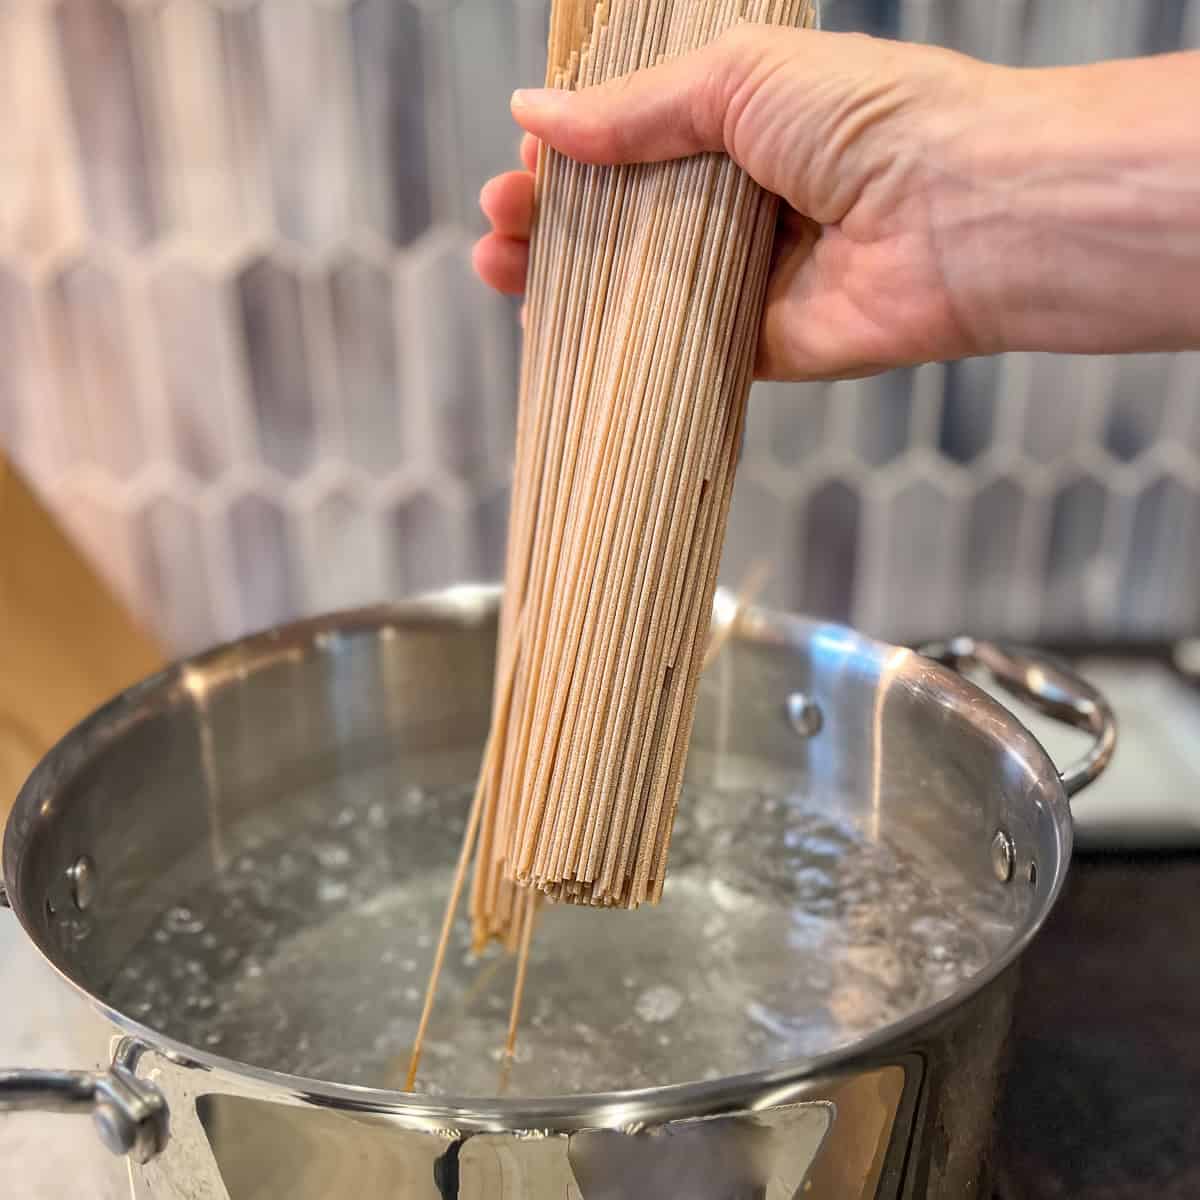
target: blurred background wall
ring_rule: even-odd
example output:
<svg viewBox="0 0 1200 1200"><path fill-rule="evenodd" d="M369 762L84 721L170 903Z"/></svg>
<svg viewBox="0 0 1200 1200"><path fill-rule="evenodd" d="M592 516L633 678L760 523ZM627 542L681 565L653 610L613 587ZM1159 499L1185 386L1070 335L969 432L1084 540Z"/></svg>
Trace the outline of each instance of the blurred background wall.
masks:
<svg viewBox="0 0 1200 1200"><path fill-rule="evenodd" d="M468 267L481 183L513 162L517 139L506 110L510 89L542 77L547 3L532 0L2 0L0 33L0 440L116 588L180 651L313 610L364 603L470 577L496 577L502 556L519 344L514 305L477 285ZM1086 360L1019 354L822 387L757 387L731 522L724 576L734 583L763 554L775 564L767 598L900 638L950 632L1155 635L1196 630L1200 613L1200 359L1190 355ZM1200 0L826 0L826 25L945 43L997 61L1049 64L1200 45Z"/></svg>

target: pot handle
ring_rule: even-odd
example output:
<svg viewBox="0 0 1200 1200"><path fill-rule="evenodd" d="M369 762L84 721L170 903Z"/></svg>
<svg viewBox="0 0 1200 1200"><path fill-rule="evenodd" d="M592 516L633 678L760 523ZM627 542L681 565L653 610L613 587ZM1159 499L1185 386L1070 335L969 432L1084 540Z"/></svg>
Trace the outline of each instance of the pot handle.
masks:
<svg viewBox="0 0 1200 1200"><path fill-rule="evenodd" d="M102 1141L113 1154L131 1156L138 1164L147 1162L161 1152L168 1139L168 1107L161 1093L146 1081L136 1077L129 1066L117 1060L107 1072L0 1069L0 1111L33 1111L73 1114L90 1113Z"/></svg>
<svg viewBox="0 0 1200 1200"><path fill-rule="evenodd" d="M1117 741L1117 722L1110 705L1099 691L1068 667L1037 652L1022 650L964 636L921 648L922 654L963 673L975 666L985 671L997 686L1048 716L1093 735L1093 745L1082 759L1058 772L1068 797L1074 796L1098 778L1110 763Z"/></svg>

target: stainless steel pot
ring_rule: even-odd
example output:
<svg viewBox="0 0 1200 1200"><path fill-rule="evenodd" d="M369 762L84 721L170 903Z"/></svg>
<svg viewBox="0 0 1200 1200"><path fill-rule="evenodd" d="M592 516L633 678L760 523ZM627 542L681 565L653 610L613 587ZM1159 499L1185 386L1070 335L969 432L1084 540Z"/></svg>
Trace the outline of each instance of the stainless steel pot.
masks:
<svg viewBox="0 0 1200 1200"><path fill-rule="evenodd" d="M1112 713L1095 690L1059 666L961 639L933 652L955 667L981 666L998 685L1094 735L1087 757L1061 775L1018 720L957 672L926 657L826 625L762 611L743 616L700 700L692 751L720 748L795 771L809 789L836 795L880 835L897 832L971 874L1010 918L1011 934L987 967L951 996L840 1051L738 1077L624 1093L531 1100L436 1099L284 1076L174 1041L103 1002L104 984L147 927L159 873L207 839L220 839L215 820L235 822L272 794L272 782L335 772L367 743L477 751L486 730L498 594L491 588L462 588L398 607L314 620L257 636L174 666L113 700L54 747L24 786L4 834L2 893L31 941L98 1016L94 1061L83 1072L0 1071L0 1107L92 1112L106 1144L129 1157L132 1195L159 1200L382 1197L621 1200L986 1195L991 1128L1001 1079L1017 962L1061 890L1073 843L1068 798L1104 769L1116 741Z"/></svg>

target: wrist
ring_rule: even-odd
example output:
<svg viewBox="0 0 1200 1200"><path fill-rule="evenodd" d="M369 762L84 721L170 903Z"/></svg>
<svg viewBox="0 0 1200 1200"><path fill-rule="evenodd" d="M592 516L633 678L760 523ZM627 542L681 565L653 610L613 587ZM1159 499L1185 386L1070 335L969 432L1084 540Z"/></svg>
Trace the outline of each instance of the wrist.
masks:
<svg viewBox="0 0 1200 1200"><path fill-rule="evenodd" d="M949 302L973 354L1030 349L1088 353L1152 349L1180 349L1200 343L1200 132L1188 112L1194 111L1196 90L1188 75L1198 69L1197 57L1164 59L1039 71L987 68L978 75L979 93L972 110L946 140L930 213L933 238Z"/></svg>

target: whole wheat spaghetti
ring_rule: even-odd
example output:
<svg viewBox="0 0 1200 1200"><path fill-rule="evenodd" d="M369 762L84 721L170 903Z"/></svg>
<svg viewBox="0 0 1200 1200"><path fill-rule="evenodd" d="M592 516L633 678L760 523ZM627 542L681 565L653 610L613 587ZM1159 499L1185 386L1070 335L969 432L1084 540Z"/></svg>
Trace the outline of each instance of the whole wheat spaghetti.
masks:
<svg viewBox="0 0 1200 1200"><path fill-rule="evenodd" d="M477 950L492 940L527 949L540 894L558 901L629 909L661 897L742 429L776 223L777 203L723 154L708 154L670 163L604 167L583 165L544 147L539 160L529 274L515 468L492 724L442 947L470 857L475 859L469 907ZM703 46L740 21L796 26L812 22L812 0L555 0L550 23L548 87L587 88ZM410 1072L410 1087L433 1001L440 950ZM518 974L510 1047L525 976L524 953Z"/></svg>

